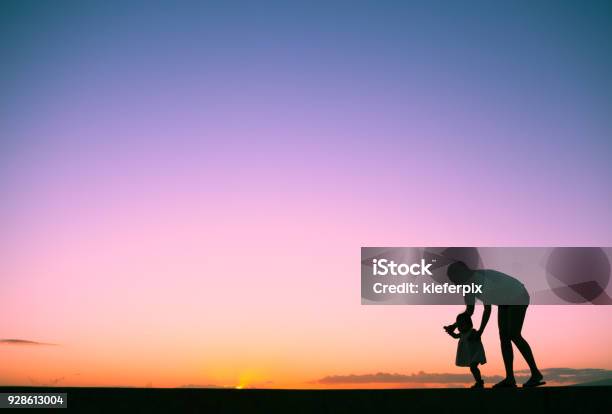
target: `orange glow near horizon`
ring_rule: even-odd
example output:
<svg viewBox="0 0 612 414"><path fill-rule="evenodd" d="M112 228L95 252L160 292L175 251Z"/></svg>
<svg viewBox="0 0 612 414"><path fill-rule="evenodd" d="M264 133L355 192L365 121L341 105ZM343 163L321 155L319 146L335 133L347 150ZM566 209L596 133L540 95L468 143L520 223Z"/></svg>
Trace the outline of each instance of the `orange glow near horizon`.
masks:
<svg viewBox="0 0 612 414"><path fill-rule="evenodd" d="M87 339L79 333L55 346L26 346L4 345L0 347L0 363L3 367L0 385L118 386L266 388L397 388L448 385L419 383L413 384L392 383L324 384L317 382L323 377L337 375L388 373L410 374L425 371L429 373L466 373L466 369L453 366L456 342L441 333L441 326L457 312L456 308L361 307L357 304L352 318L345 314L343 325L331 320L310 319L310 324L294 328L285 324L283 335L272 333L259 337L249 335L247 324L223 331L225 336L208 341L203 333L188 335L176 326L174 331L160 332L152 330L128 338L121 332L105 331L106 343L96 343L101 337ZM524 334L530 339L542 367L611 368L608 345L610 339L607 308L598 307L555 307L533 306ZM482 367L483 375L502 374L501 358L494 322L485 333L484 342L489 363ZM572 335L568 335L566 325L548 323L554 318L572 321ZM240 340L242 335L254 338L246 354ZM516 355L516 369L525 369L524 361ZM589 352L574 352L588 345ZM432 314L426 317L421 313L425 308ZM300 318L306 324L307 315L301 314Z"/></svg>

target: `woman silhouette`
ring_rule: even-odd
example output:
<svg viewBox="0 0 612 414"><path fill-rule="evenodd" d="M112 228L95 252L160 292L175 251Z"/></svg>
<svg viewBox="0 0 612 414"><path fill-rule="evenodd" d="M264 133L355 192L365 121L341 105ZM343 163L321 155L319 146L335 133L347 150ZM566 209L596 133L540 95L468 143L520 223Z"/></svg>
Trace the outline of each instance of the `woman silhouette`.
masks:
<svg viewBox="0 0 612 414"><path fill-rule="evenodd" d="M529 302L529 295L523 284L515 278L501 272L486 269L478 270L472 270L463 262L455 262L448 267L447 276L455 284L475 283L482 286L482 293L465 295L466 309L465 313L469 316L473 315L476 298L485 305L480 327L475 333L480 336L484 331L489 319L492 305L498 305L498 322L501 348L506 374L506 378L492 387L501 388L517 387L513 369L513 353L512 342L517 347L529 366L531 373L531 378L522 385L526 387L534 387L545 384L543 377L537 366L530 346L521 334L522 328Z"/></svg>

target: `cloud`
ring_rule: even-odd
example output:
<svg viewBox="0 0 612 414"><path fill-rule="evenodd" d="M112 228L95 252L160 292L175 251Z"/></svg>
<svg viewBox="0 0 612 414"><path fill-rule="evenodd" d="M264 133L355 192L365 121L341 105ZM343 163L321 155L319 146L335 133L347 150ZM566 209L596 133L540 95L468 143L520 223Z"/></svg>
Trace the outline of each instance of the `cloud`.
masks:
<svg viewBox="0 0 612 414"><path fill-rule="evenodd" d="M473 378L469 373L465 374L447 373L429 373L421 371L419 372L410 374L388 373L363 374L339 375L327 376L314 382L327 385L362 384L456 384L473 382ZM570 384L593 381L612 378L612 370L591 368L578 369L568 368L548 368L542 370L547 382L566 384ZM525 380L529 377L529 370L521 370L517 372L517 381L521 382ZM483 377L486 382L491 383L500 381L503 376L497 375Z"/></svg>
<svg viewBox="0 0 612 414"><path fill-rule="evenodd" d="M409 374L387 373L380 372L375 374L345 375L341 375L327 376L317 381L318 383L327 385L346 384L364 384L377 383L410 384L438 383L442 384L455 383L463 383L473 381L473 377L469 374L437 373L430 373L419 371L421 372Z"/></svg>
<svg viewBox="0 0 612 414"><path fill-rule="evenodd" d="M595 381L612 378L612 370L595 368L584 368L580 369L568 368L548 368L542 370L546 381L555 382L566 384L570 384ZM517 373L523 374L527 376L529 374L529 370L521 370Z"/></svg>
<svg viewBox="0 0 612 414"><path fill-rule="evenodd" d="M6 345L27 346L56 346L57 344L39 342L21 339L0 339L0 345Z"/></svg>
<svg viewBox="0 0 612 414"><path fill-rule="evenodd" d="M30 377L28 378L31 384L35 386L56 386L60 384L61 382L65 380L65 377L52 378L47 381L40 381Z"/></svg>

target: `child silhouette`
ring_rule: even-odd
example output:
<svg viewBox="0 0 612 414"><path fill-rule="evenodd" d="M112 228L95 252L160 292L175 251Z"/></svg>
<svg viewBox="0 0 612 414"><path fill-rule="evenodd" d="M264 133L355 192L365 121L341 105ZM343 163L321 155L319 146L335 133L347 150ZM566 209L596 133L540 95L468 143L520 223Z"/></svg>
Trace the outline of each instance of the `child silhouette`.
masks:
<svg viewBox="0 0 612 414"><path fill-rule="evenodd" d="M459 339L458 344L456 358L456 366L469 367L472 374L476 382L471 388L485 388L478 365L486 363L486 358L484 348L480 337L474 329L471 318L468 314L462 313L457 316L455 324L444 327L445 331L454 338ZM458 329L459 333L455 333L455 329Z"/></svg>

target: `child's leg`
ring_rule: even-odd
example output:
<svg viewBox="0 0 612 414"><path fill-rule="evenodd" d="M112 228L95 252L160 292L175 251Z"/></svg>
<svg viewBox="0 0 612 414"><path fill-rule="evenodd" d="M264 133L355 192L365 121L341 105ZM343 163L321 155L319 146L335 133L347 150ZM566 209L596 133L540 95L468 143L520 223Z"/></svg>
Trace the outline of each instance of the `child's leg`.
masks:
<svg viewBox="0 0 612 414"><path fill-rule="evenodd" d="M470 365L470 370L475 379L478 383L482 382L482 379L480 371L478 367L478 363L474 363Z"/></svg>

